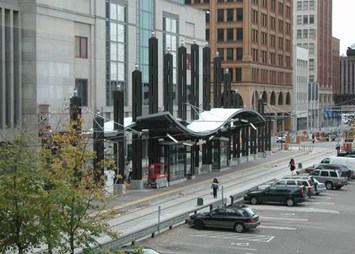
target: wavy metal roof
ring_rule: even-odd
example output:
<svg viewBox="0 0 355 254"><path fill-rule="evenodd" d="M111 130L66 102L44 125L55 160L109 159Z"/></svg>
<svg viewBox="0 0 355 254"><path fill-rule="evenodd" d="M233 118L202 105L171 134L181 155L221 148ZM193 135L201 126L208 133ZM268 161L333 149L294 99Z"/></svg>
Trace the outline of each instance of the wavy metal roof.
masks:
<svg viewBox="0 0 355 254"><path fill-rule="evenodd" d="M174 134L185 134L186 136L199 137L204 137L228 130L228 128L249 125L259 126L265 124L265 119L257 112L252 110L241 108L234 109L222 108L215 108L208 111L204 111L199 114L199 118L190 123L177 119L168 112L161 112L145 116L137 117L136 126L133 128L137 130L149 129L150 132L156 132Z"/></svg>

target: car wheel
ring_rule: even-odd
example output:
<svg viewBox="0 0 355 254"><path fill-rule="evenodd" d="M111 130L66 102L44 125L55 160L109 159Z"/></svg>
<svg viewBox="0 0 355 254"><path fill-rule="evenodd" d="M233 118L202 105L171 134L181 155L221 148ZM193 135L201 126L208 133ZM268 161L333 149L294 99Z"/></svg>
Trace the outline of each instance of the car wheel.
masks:
<svg viewBox="0 0 355 254"><path fill-rule="evenodd" d="M245 227L244 224L240 223L236 223L234 227L236 232L239 233L241 233L245 231Z"/></svg>
<svg viewBox="0 0 355 254"><path fill-rule="evenodd" d="M205 228L205 225L203 221L202 220L198 220L194 222L194 225L196 229L201 230Z"/></svg>
<svg viewBox="0 0 355 254"><path fill-rule="evenodd" d="M336 186L335 189L337 190L339 190L343 187L341 186Z"/></svg>
<svg viewBox="0 0 355 254"><path fill-rule="evenodd" d="M289 206L290 207L295 205L295 203L293 199L292 198L288 198L286 201L287 206Z"/></svg>
<svg viewBox="0 0 355 254"><path fill-rule="evenodd" d="M251 204L256 205L254 204L258 204L258 199L256 197L252 197L251 200Z"/></svg>
<svg viewBox="0 0 355 254"><path fill-rule="evenodd" d="M325 185L327 190L329 190L333 189L333 183L331 182L326 182Z"/></svg>

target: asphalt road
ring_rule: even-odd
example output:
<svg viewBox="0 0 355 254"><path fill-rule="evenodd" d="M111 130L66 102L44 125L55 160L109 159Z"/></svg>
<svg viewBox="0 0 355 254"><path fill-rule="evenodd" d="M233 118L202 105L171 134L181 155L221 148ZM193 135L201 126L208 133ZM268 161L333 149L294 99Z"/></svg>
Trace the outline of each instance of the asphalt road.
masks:
<svg viewBox="0 0 355 254"><path fill-rule="evenodd" d="M248 205L260 216L261 225L255 230L240 234L226 230L197 230L184 224L162 233L155 237L144 240L140 244L152 247L164 254L180 254L184 253L197 254L221 253L230 254L264 254L277 253L290 254L296 253L346 254L355 253L355 244L353 243L355 235L355 211L354 206L355 180L351 180L348 185L339 190L332 190L313 197L308 201L293 207L288 207L284 205ZM320 145L333 145L329 143Z"/></svg>

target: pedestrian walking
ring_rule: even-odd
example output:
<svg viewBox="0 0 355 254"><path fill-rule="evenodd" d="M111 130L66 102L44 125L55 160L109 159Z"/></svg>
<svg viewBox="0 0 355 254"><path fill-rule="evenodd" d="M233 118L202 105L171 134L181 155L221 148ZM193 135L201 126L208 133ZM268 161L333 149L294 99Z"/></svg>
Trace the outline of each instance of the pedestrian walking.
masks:
<svg viewBox="0 0 355 254"><path fill-rule="evenodd" d="M292 157L289 163L290 170L292 175L293 175L293 171L295 170L295 162L293 158Z"/></svg>
<svg viewBox="0 0 355 254"><path fill-rule="evenodd" d="M219 188L219 184L217 178L214 178L211 186L212 192L214 198L217 198L217 193Z"/></svg>
<svg viewBox="0 0 355 254"><path fill-rule="evenodd" d="M340 146L339 141L336 146L337 153L337 157L340 153Z"/></svg>

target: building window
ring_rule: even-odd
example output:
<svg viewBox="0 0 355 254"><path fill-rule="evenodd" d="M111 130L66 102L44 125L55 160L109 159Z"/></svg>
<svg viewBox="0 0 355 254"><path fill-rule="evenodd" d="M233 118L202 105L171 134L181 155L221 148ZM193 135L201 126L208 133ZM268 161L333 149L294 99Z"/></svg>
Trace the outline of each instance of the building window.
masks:
<svg viewBox="0 0 355 254"><path fill-rule="evenodd" d="M233 32L234 34L234 29L232 28L228 28L227 31L227 41L233 41L234 39L234 35Z"/></svg>
<svg viewBox="0 0 355 254"><path fill-rule="evenodd" d="M314 55L315 53L315 44L313 43L309 43L309 53L310 55Z"/></svg>
<svg viewBox="0 0 355 254"><path fill-rule="evenodd" d="M274 53L270 53L270 63L274 65L276 64L276 54Z"/></svg>
<svg viewBox="0 0 355 254"><path fill-rule="evenodd" d="M254 10L252 10L252 22L256 24L258 23L258 11Z"/></svg>
<svg viewBox="0 0 355 254"><path fill-rule="evenodd" d="M260 42L264 45L267 45L267 33L265 32L261 32L262 37L261 35L261 37L262 41Z"/></svg>
<svg viewBox="0 0 355 254"><path fill-rule="evenodd" d="M315 8L315 1L314 0L310 0L309 3L309 8L310 10L314 10Z"/></svg>
<svg viewBox="0 0 355 254"><path fill-rule="evenodd" d="M217 16L218 22L224 22L224 9L218 9Z"/></svg>
<svg viewBox="0 0 355 254"><path fill-rule="evenodd" d="M308 0L304 1L303 2L303 10L308 10Z"/></svg>
<svg viewBox="0 0 355 254"><path fill-rule="evenodd" d="M314 15L310 15L309 18L309 22L310 24L314 24Z"/></svg>
<svg viewBox="0 0 355 254"><path fill-rule="evenodd" d="M302 1L297 1L297 11L302 11Z"/></svg>
<svg viewBox="0 0 355 254"><path fill-rule="evenodd" d="M314 71L314 59L309 59L309 69L310 71Z"/></svg>
<svg viewBox="0 0 355 254"><path fill-rule="evenodd" d="M268 16L267 18L267 14L262 13L262 25L263 27L267 27L267 22L268 24L267 20Z"/></svg>
<svg viewBox="0 0 355 254"><path fill-rule="evenodd" d="M218 29L217 32L217 40L220 41L224 41L224 29Z"/></svg>
<svg viewBox="0 0 355 254"><path fill-rule="evenodd" d="M309 32L309 38L314 39L315 37L315 29L310 29Z"/></svg>
<svg viewBox="0 0 355 254"><path fill-rule="evenodd" d="M237 82L241 82L242 80L242 68L236 68L235 71L235 75L236 73L235 77L236 75L235 80Z"/></svg>
<svg viewBox="0 0 355 254"><path fill-rule="evenodd" d="M301 25L302 23L302 15L297 15L297 25Z"/></svg>
<svg viewBox="0 0 355 254"><path fill-rule="evenodd" d="M75 57L78 58L88 58L88 39L87 37L75 36Z"/></svg>
<svg viewBox="0 0 355 254"><path fill-rule="evenodd" d="M237 21L242 21L243 19L243 9L241 8L237 8Z"/></svg>
<svg viewBox="0 0 355 254"><path fill-rule="evenodd" d="M163 49L165 50L169 49L169 53L172 54L173 59L176 59L179 37L178 38L179 29L178 25L179 23L178 19L175 15L166 13L163 17ZM176 104L175 95L175 94L177 90L176 85L176 81L177 77L176 76L177 70L176 61L173 61L173 84L174 102L172 103Z"/></svg>
<svg viewBox="0 0 355 254"><path fill-rule="evenodd" d="M243 29L241 28L237 28L237 39L238 41L242 41L243 39Z"/></svg>
<svg viewBox="0 0 355 254"><path fill-rule="evenodd" d="M233 9L227 9L227 21L230 22L234 21L233 12L234 12Z"/></svg>
<svg viewBox="0 0 355 254"><path fill-rule="evenodd" d="M303 29L303 38L308 38L308 29Z"/></svg>
<svg viewBox="0 0 355 254"><path fill-rule="evenodd" d="M308 15L304 15L303 18L303 24L308 24Z"/></svg>
<svg viewBox="0 0 355 254"><path fill-rule="evenodd" d="M205 38L206 36L206 41L209 41L210 37L210 33L209 29L206 29L206 33Z"/></svg>
<svg viewBox="0 0 355 254"><path fill-rule="evenodd" d="M233 53L233 48L227 48L227 60L231 61L234 60Z"/></svg>
<svg viewBox="0 0 355 254"><path fill-rule="evenodd" d="M108 71L107 79L106 92L106 106L112 106L113 100L112 95L112 91L116 89L119 84L124 92L125 96L127 96L126 90L127 88L125 84L126 76L126 41L127 37L126 32L126 8L127 7L112 3L108 3L110 12L108 12L107 27L108 33L107 40L106 44L108 49L109 54L107 56L107 63L106 67Z"/></svg>
<svg viewBox="0 0 355 254"><path fill-rule="evenodd" d="M275 35L270 35L270 44L272 48L275 48L276 43L276 39Z"/></svg>
<svg viewBox="0 0 355 254"><path fill-rule="evenodd" d="M275 30L276 24L276 18L271 16L270 17L270 26L271 30Z"/></svg>
<svg viewBox="0 0 355 254"><path fill-rule="evenodd" d="M243 56L243 48L237 48L236 51L236 59L237 61L241 61Z"/></svg>
<svg viewBox="0 0 355 254"><path fill-rule="evenodd" d="M298 38L302 38L302 30L301 29L297 29L297 33L296 37Z"/></svg>
<svg viewBox="0 0 355 254"><path fill-rule="evenodd" d="M75 79L75 91L76 91L78 96L81 100L81 106L88 106L88 80L86 79Z"/></svg>

